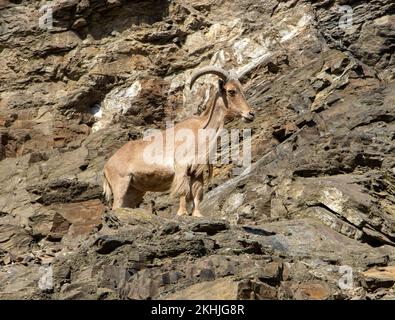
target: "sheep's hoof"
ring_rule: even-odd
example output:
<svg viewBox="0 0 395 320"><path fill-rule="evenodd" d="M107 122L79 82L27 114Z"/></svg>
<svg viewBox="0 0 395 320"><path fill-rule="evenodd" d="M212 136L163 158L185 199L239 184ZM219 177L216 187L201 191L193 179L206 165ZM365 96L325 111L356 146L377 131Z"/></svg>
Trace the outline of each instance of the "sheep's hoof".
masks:
<svg viewBox="0 0 395 320"><path fill-rule="evenodd" d="M194 210L192 214L193 217L203 217L199 210Z"/></svg>
<svg viewBox="0 0 395 320"><path fill-rule="evenodd" d="M189 215L187 214L189 213L185 210L180 210L177 212L177 216Z"/></svg>

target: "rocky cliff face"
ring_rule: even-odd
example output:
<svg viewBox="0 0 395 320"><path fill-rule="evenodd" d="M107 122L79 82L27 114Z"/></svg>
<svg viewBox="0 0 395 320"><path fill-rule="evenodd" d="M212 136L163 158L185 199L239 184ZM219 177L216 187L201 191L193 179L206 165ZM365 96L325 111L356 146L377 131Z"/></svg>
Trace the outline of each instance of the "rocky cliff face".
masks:
<svg viewBox="0 0 395 320"><path fill-rule="evenodd" d="M48 3L30 0L2 0L0 8L0 298L71 299L181 299L393 299L395 278L395 72L395 3L391 0L360 1L356 0L305 1L301 0L192 1L130 0L56 0ZM247 97L258 116L252 124L232 121L228 128L250 128L252 132L252 171L238 176L231 175L232 165L217 166L205 196L202 219L174 217L178 203L167 194L149 194L140 208L110 211L101 194L101 176L105 160L126 141L140 137L146 128L164 128L165 122L199 112L215 82L215 77L201 78L191 92L187 86L191 73L204 65L216 65L245 74L242 81L247 90Z"/></svg>

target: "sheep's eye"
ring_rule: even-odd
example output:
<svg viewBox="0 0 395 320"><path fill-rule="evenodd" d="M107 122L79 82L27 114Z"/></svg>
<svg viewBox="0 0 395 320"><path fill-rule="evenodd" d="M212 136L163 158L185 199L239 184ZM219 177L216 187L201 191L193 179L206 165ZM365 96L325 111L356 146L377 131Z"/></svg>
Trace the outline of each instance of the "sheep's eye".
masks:
<svg viewBox="0 0 395 320"><path fill-rule="evenodd" d="M228 90L228 94L231 96L234 96L236 94L235 90Z"/></svg>

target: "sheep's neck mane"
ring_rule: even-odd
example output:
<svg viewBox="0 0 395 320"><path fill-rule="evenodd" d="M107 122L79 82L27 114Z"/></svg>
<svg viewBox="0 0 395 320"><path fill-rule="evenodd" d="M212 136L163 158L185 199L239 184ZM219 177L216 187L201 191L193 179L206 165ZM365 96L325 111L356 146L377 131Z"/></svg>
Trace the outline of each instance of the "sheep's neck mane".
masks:
<svg viewBox="0 0 395 320"><path fill-rule="evenodd" d="M222 130L224 125L225 119L225 114L226 102L222 94L217 90L211 95L209 100L206 105L205 109L200 116L201 122L201 126L198 130L205 130L208 134L203 141L198 141L199 146L196 150L206 150L198 156L201 161L201 156L205 156L206 165L196 165L192 166L192 171L200 172L201 173L205 166L209 164L209 159L211 159L212 152L216 150L217 146L217 141ZM209 165L209 172L211 170Z"/></svg>
<svg viewBox="0 0 395 320"><path fill-rule="evenodd" d="M202 129L208 129L208 128L212 129L219 130L223 127L225 114L223 108L225 107L224 104L222 95L217 91L212 96L212 97L207 104L207 108L203 112L201 115L204 124Z"/></svg>

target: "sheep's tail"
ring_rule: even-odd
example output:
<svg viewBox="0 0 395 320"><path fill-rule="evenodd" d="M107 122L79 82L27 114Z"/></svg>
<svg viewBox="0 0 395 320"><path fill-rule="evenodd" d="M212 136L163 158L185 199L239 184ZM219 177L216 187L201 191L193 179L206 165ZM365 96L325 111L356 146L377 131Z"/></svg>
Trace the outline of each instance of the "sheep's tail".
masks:
<svg viewBox="0 0 395 320"><path fill-rule="evenodd" d="M108 181L104 170L103 179L103 193L107 202L110 203L112 194L112 190L110 185Z"/></svg>

